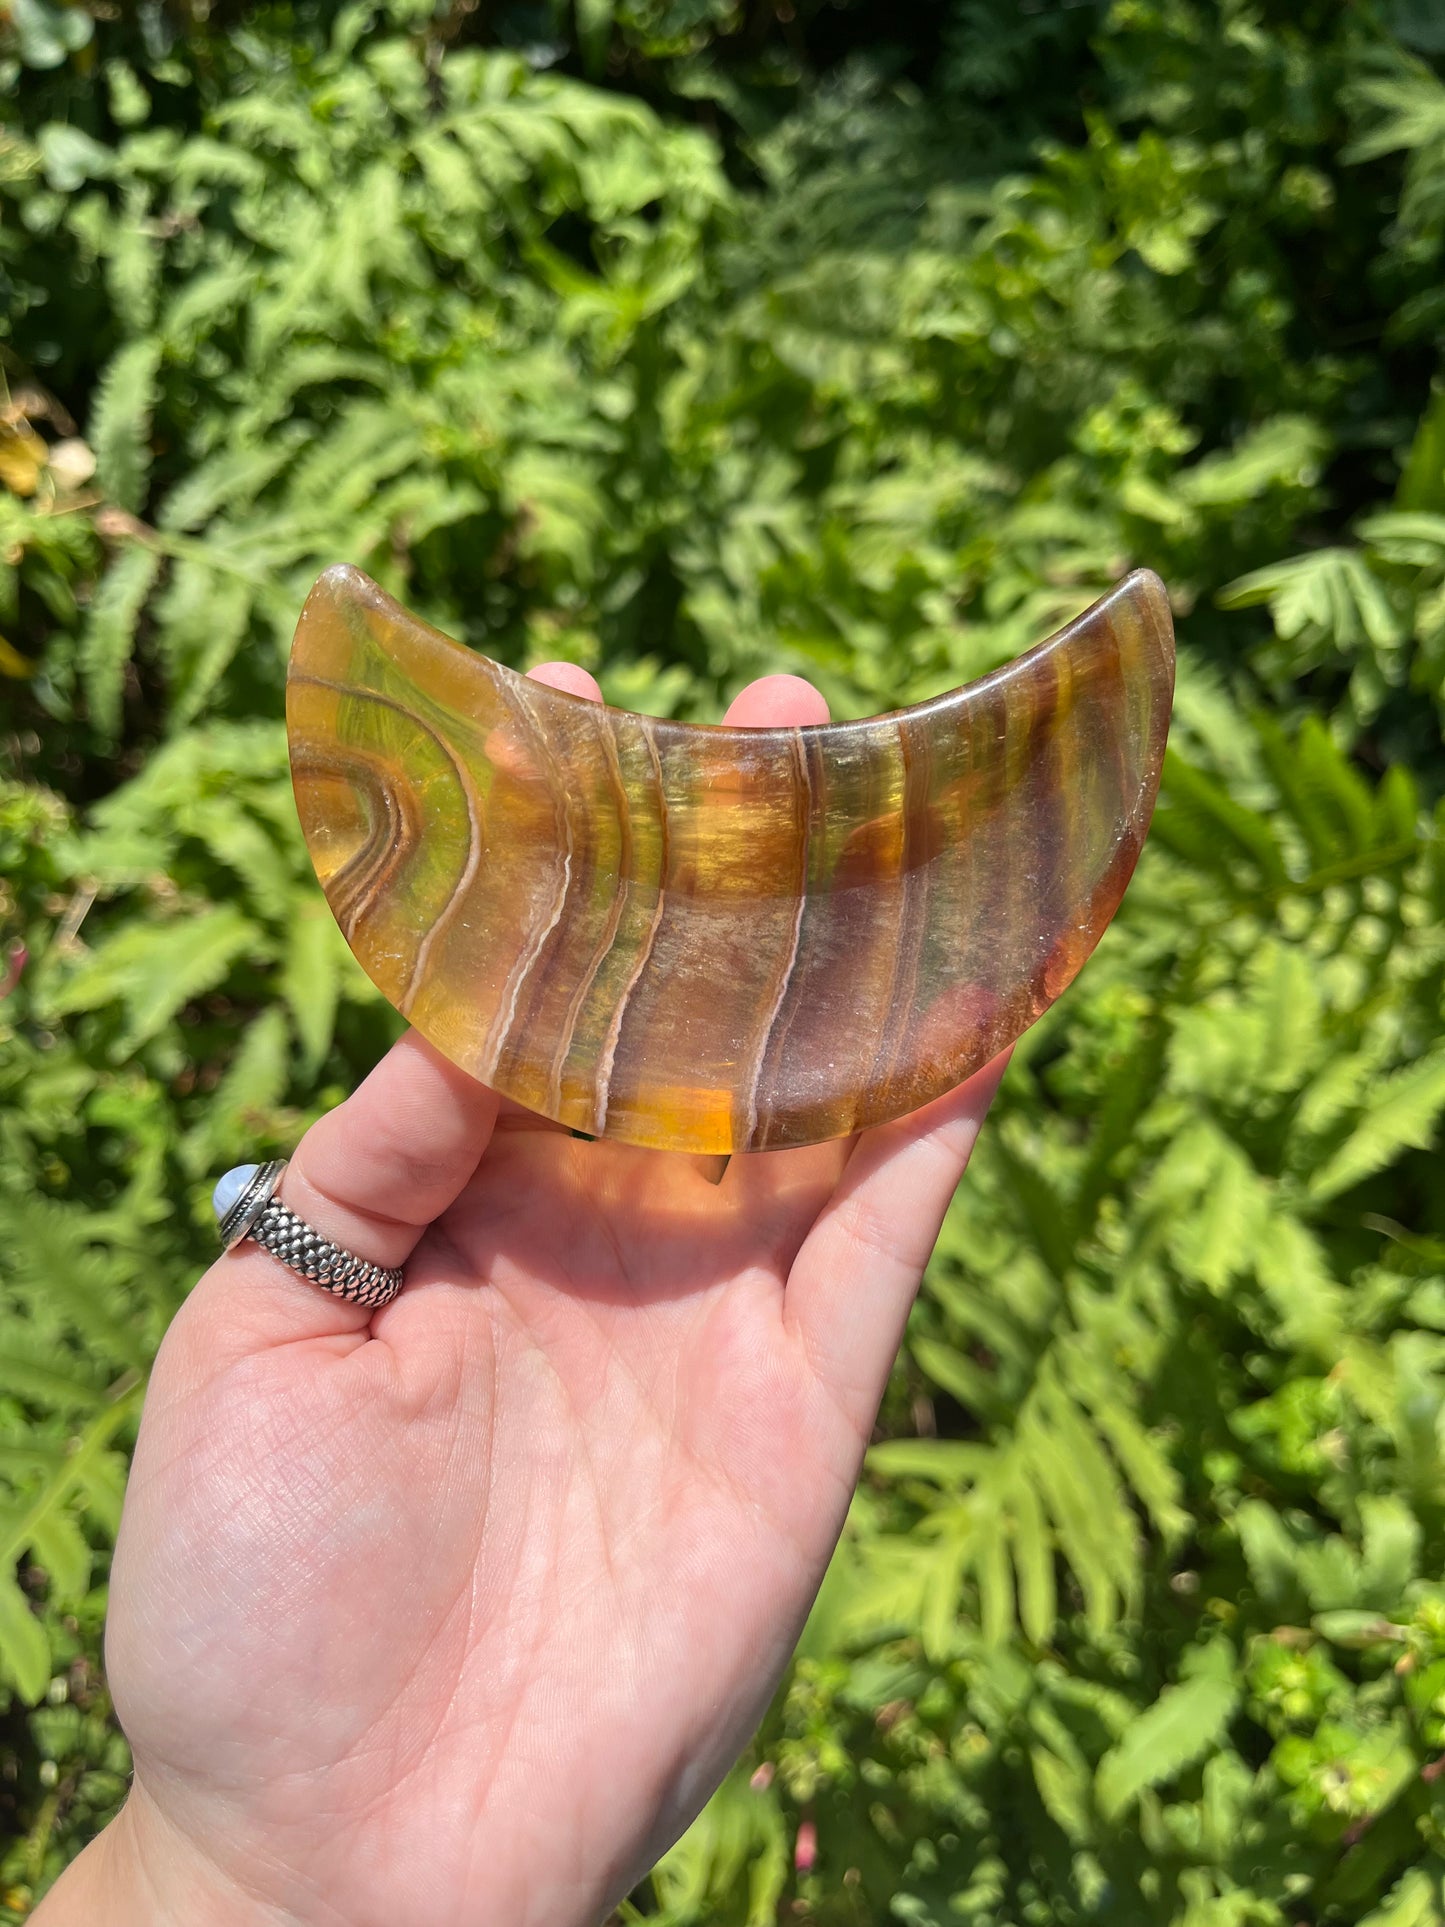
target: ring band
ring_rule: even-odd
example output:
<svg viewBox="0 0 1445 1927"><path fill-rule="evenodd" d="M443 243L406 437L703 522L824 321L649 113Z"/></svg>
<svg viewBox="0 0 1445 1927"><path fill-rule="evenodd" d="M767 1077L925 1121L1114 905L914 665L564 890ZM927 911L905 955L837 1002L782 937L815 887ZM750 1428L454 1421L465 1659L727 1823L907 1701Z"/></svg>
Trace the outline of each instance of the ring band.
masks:
<svg viewBox="0 0 1445 1927"><path fill-rule="evenodd" d="M376 1309L390 1302L403 1287L403 1269L382 1267L349 1252L315 1230L275 1196L288 1161L274 1160L257 1166L241 1166L226 1174L217 1185L215 1197L219 1234L226 1251L248 1238L261 1245L290 1269L346 1301Z"/></svg>

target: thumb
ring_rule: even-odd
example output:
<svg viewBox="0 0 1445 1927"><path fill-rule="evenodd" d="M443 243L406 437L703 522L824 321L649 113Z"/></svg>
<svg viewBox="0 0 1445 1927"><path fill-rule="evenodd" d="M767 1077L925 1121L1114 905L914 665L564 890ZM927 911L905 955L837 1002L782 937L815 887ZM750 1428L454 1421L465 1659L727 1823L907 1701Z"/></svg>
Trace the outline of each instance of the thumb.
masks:
<svg viewBox="0 0 1445 1927"><path fill-rule="evenodd" d="M387 1268L404 1264L426 1227L454 1201L472 1176L493 1132L500 1101L496 1093L467 1076L415 1033L407 1033L350 1097L305 1134L275 1195L313 1229L359 1256ZM249 1239L213 1264L187 1300L172 1328L177 1349L195 1335L207 1367L296 1339L360 1337L378 1313L342 1300L293 1273ZM592 676L568 663L546 663L531 672L533 679L600 702L600 690Z"/></svg>
<svg viewBox="0 0 1445 1927"><path fill-rule="evenodd" d="M309 1226L348 1251L384 1267L404 1265L424 1231L456 1199L473 1174L491 1136L499 1101L496 1093L467 1076L414 1032L399 1041L349 1098L305 1133L275 1195ZM218 1260L199 1282L177 1318L179 1344L191 1339L201 1346L210 1369L248 1354L298 1340L365 1335L378 1313L335 1296L294 1272L253 1241L246 1240Z"/></svg>

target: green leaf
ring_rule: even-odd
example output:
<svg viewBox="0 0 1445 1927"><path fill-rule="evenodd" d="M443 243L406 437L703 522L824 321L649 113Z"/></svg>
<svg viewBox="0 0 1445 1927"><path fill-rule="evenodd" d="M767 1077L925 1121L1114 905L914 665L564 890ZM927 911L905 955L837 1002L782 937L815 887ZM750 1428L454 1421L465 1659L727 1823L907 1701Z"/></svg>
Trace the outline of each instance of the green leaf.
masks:
<svg viewBox="0 0 1445 1927"><path fill-rule="evenodd" d="M1033 1745L1028 1752L1035 1785L1046 1811L1071 1842L1078 1845L1090 1842L1095 1835L1089 1774L1080 1762L1066 1762L1044 1745Z"/></svg>
<svg viewBox="0 0 1445 1927"><path fill-rule="evenodd" d="M12 1574L0 1572L0 1674L14 1686L23 1701L34 1705L44 1697L51 1675L51 1656L45 1629Z"/></svg>
<svg viewBox="0 0 1445 1927"><path fill-rule="evenodd" d="M1396 507L1403 512L1445 512L1445 382L1432 385L1430 402L1419 422L1396 493Z"/></svg>
<svg viewBox="0 0 1445 1927"><path fill-rule="evenodd" d="M82 9L48 0L11 0L10 17L16 36L17 51L24 66L44 71L61 66L70 55L86 47L93 36L95 24L93 17Z"/></svg>
<svg viewBox="0 0 1445 1927"><path fill-rule="evenodd" d="M1265 815L1241 805L1219 784L1171 750L1165 753L1164 796L1167 807L1157 822L1168 838L1177 821L1180 829L1198 832L1201 840L1185 845L1187 853L1207 859L1212 850L1214 861L1228 867L1230 858L1242 858L1258 872L1259 880L1270 889L1287 888L1289 877L1277 839Z"/></svg>
<svg viewBox="0 0 1445 1927"><path fill-rule="evenodd" d="M138 618L158 574L162 560L156 549L131 541L122 550L101 581L93 600L80 654L80 666L92 719L97 728L114 736L120 726L123 673L133 651Z"/></svg>
<svg viewBox="0 0 1445 1927"><path fill-rule="evenodd" d="M1148 1190L1163 1212L1168 1250L1183 1274L1220 1293L1248 1268L1262 1244L1270 1207L1270 1196L1250 1158L1212 1123L1201 1118L1178 1133L1157 1166Z"/></svg>
<svg viewBox="0 0 1445 1927"><path fill-rule="evenodd" d="M104 178L112 171L114 160L111 150L77 127L63 123L51 123L40 129L39 146L47 180L52 188L61 193L72 194L87 180ZM52 19L58 11L52 10Z"/></svg>
<svg viewBox="0 0 1445 1927"><path fill-rule="evenodd" d="M923 1335L911 1339L910 1348L917 1363L930 1379L969 1410L992 1403L992 1388L988 1373L975 1362L963 1356L956 1348Z"/></svg>
<svg viewBox="0 0 1445 1927"><path fill-rule="evenodd" d="M1340 547L1317 551L1251 572L1233 582L1217 598L1224 609L1238 609L1266 602L1280 637L1290 640L1313 634L1327 638L1334 647L1348 653L1368 644L1388 650L1403 640L1403 623L1388 588L1371 566L1369 559L1357 550Z"/></svg>
<svg viewBox="0 0 1445 1927"><path fill-rule="evenodd" d="M1366 1602L1387 1611L1395 1608L1409 1584L1417 1575L1423 1540L1421 1525L1401 1495L1387 1494L1363 1494L1358 1502L1363 1531L1362 1584Z"/></svg>
<svg viewBox="0 0 1445 1927"><path fill-rule="evenodd" d="M212 575L203 565L189 561L177 569L172 593L158 606L159 643L172 679L172 719L177 726L191 722L203 709L248 634L254 602L253 585L231 574ZM198 571L201 581L186 580L192 570Z"/></svg>
<svg viewBox="0 0 1445 1927"><path fill-rule="evenodd" d="M98 1404L103 1396L103 1386L97 1379L85 1375L80 1368L69 1372L47 1361L52 1347L28 1344L23 1336L16 1333L12 1322L12 1334L0 1343L0 1388L11 1394L31 1401L42 1409L66 1413L88 1410Z"/></svg>
<svg viewBox="0 0 1445 1927"><path fill-rule="evenodd" d="M96 481L112 502L124 510L139 511L144 502L150 466L150 427L160 360L160 343L144 338L126 343L115 352L98 383L89 436L97 460Z"/></svg>
<svg viewBox="0 0 1445 1927"><path fill-rule="evenodd" d="M1219 1651L1208 1668L1182 1684L1167 1687L1154 1704L1139 1714L1120 1741L1105 1754L1098 1768L1095 1785L1100 1813L1115 1822L1148 1790L1168 1783L1218 1745L1238 1703L1239 1689L1231 1669L1232 1655Z"/></svg>
<svg viewBox="0 0 1445 1927"><path fill-rule="evenodd" d="M280 989L291 1014L302 1051L301 1073L307 1080L315 1076L331 1047L342 972L346 961L340 936L328 906L309 897L293 911Z"/></svg>
<svg viewBox="0 0 1445 1927"><path fill-rule="evenodd" d="M1296 1546L1278 1513L1262 1500L1246 1499L1236 1510L1234 1521L1255 1591L1272 1611L1281 1612L1294 1602L1303 1602L1303 1593L1296 1574Z"/></svg>
<svg viewBox="0 0 1445 1927"><path fill-rule="evenodd" d="M218 1087L198 1135L196 1147L204 1166L211 1158L224 1164L238 1162L259 1139L271 1132L271 1115L285 1093L291 1070L288 1027L283 1010L274 1006L255 1016L243 1035L239 1046Z"/></svg>
<svg viewBox="0 0 1445 1927"><path fill-rule="evenodd" d="M1331 1365L1338 1359L1344 1343L1347 1307L1345 1291L1332 1275L1322 1242L1294 1216L1277 1209L1259 1227L1253 1249L1255 1272L1273 1308L1280 1315L1282 1334L1288 1343L1302 1353L1314 1355Z"/></svg>
<svg viewBox="0 0 1445 1927"><path fill-rule="evenodd" d="M1053 1637L1057 1618L1054 1546L1036 1490L1023 1467L1017 1466L1006 1490L1013 1516L1012 1552L1015 1566L1019 1621L1027 1639L1042 1647Z"/></svg>
<svg viewBox="0 0 1445 1927"><path fill-rule="evenodd" d="M931 1481L948 1488L967 1483L991 1465L991 1455L987 1448L962 1441L931 1439L898 1439L871 1446L867 1458L869 1469L885 1478L917 1478Z"/></svg>
<svg viewBox="0 0 1445 1927"><path fill-rule="evenodd" d="M1256 502L1264 491L1275 484L1307 489L1316 482L1329 441L1320 423L1304 416L1284 416L1258 426L1230 450L1209 456L1179 476L1176 486L1183 500L1202 508L1234 507Z"/></svg>
<svg viewBox="0 0 1445 1927"><path fill-rule="evenodd" d="M157 1033L188 1001L221 983L237 959L256 945L258 932L242 912L230 905L214 905L159 925L133 923L107 938L62 980L51 1001L56 1015L120 1005L127 1021L115 1053L122 1056Z"/></svg>
<svg viewBox="0 0 1445 1927"><path fill-rule="evenodd" d="M985 1518L980 1525L974 1563L979 1596L979 1620L982 1637L987 1645L1001 1646L1014 1631L1016 1612L1012 1567L1007 1542L996 1518Z"/></svg>
<svg viewBox="0 0 1445 1927"><path fill-rule="evenodd" d="M1421 1866L1404 1872L1381 1905L1360 1918L1359 1927L1437 1927L1442 1917L1442 1900L1440 1880Z"/></svg>
<svg viewBox="0 0 1445 1927"><path fill-rule="evenodd" d="M56 1600L73 1601L82 1598L89 1587L93 1560L93 1554L76 1520L69 1511L53 1508L35 1521L31 1537L31 1545L35 1558L48 1575L51 1595Z"/></svg>
<svg viewBox="0 0 1445 1927"><path fill-rule="evenodd" d="M1374 123L1357 137L1346 151L1345 159L1358 164L1395 151L1427 149L1445 141L1445 87L1424 63L1398 57L1387 74L1359 81L1351 90L1351 101L1355 111L1369 116Z"/></svg>
<svg viewBox="0 0 1445 1927"><path fill-rule="evenodd" d="M1057 1412L1044 1416L1041 1401L1033 1401L1016 1429L1023 1467L1034 1486L1058 1549L1082 1589L1089 1626L1102 1635L1117 1620L1122 1598L1126 1598L1137 1580L1133 1549L1138 1527L1122 1503L1117 1483L1097 1442L1091 1442L1076 1412L1060 1427Z"/></svg>
<svg viewBox="0 0 1445 1927"><path fill-rule="evenodd" d="M13 1277L29 1281L37 1302L44 1302L49 1312L101 1343L108 1358L142 1370L148 1362L148 1349L131 1303L116 1291L117 1267L114 1255L100 1242L90 1215L73 1203L33 1194L10 1201L4 1215L16 1241L4 1259L4 1267Z"/></svg>
<svg viewBox="0 0 1445 1927"><path fill-rule="evenodd" d="M1436 1122L1445 1103L1445 1048L1384 1080L1366 1103L1357 1126L1312 1179L1309 1187L1312 1198L1323 1202L1338 1195L1389 1164L1403 1149L1427 1149L1434 1137Z"/></svg>

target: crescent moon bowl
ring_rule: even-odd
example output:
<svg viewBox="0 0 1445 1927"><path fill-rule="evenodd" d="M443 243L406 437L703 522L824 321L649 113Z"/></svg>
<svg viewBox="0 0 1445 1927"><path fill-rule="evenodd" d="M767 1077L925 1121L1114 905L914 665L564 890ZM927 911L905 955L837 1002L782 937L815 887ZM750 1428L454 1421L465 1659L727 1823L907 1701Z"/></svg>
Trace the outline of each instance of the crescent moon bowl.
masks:
<svg viewBox="0 0 1445 1927"><path fill-rule="evenodd" d="M318 580L299 618L287 680L288 734L297 807L317 876L351 948L378 989L449 1059L509 1097L573 1129L649 1147L713 1154L808 1144L888 1121L949 1090L1020 1035L1072 981L1118 908L1147 831L1157 792L1173 696L1174 650L1168 598L1157 576L1139 570L1047 642L975 683L906 710L847 724L755 730L649 720L534 683L429 628L352 567L335 567Z"/></svg>

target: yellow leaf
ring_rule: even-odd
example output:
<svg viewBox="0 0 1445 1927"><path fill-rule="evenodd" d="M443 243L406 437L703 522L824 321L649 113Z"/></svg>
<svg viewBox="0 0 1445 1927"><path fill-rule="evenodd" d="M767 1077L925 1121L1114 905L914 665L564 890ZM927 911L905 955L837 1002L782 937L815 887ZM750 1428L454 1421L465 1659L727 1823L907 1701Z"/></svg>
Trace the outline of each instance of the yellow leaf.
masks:
<svg viewBox="0 0 1445 1927"><path fill-rule="evenodd" d="M47 443L23 420L11 423L0 423L0 482L15 495L29 496L35 493L41 473L48 459Z"/></svg>
<svg viewBox="0 0 1445 1927"><path fill-rule="evenodd" d="M25 679L33 675L36 667L35 663L15 649L4 636L0 634L0 673L13 679Z"/></svg>

